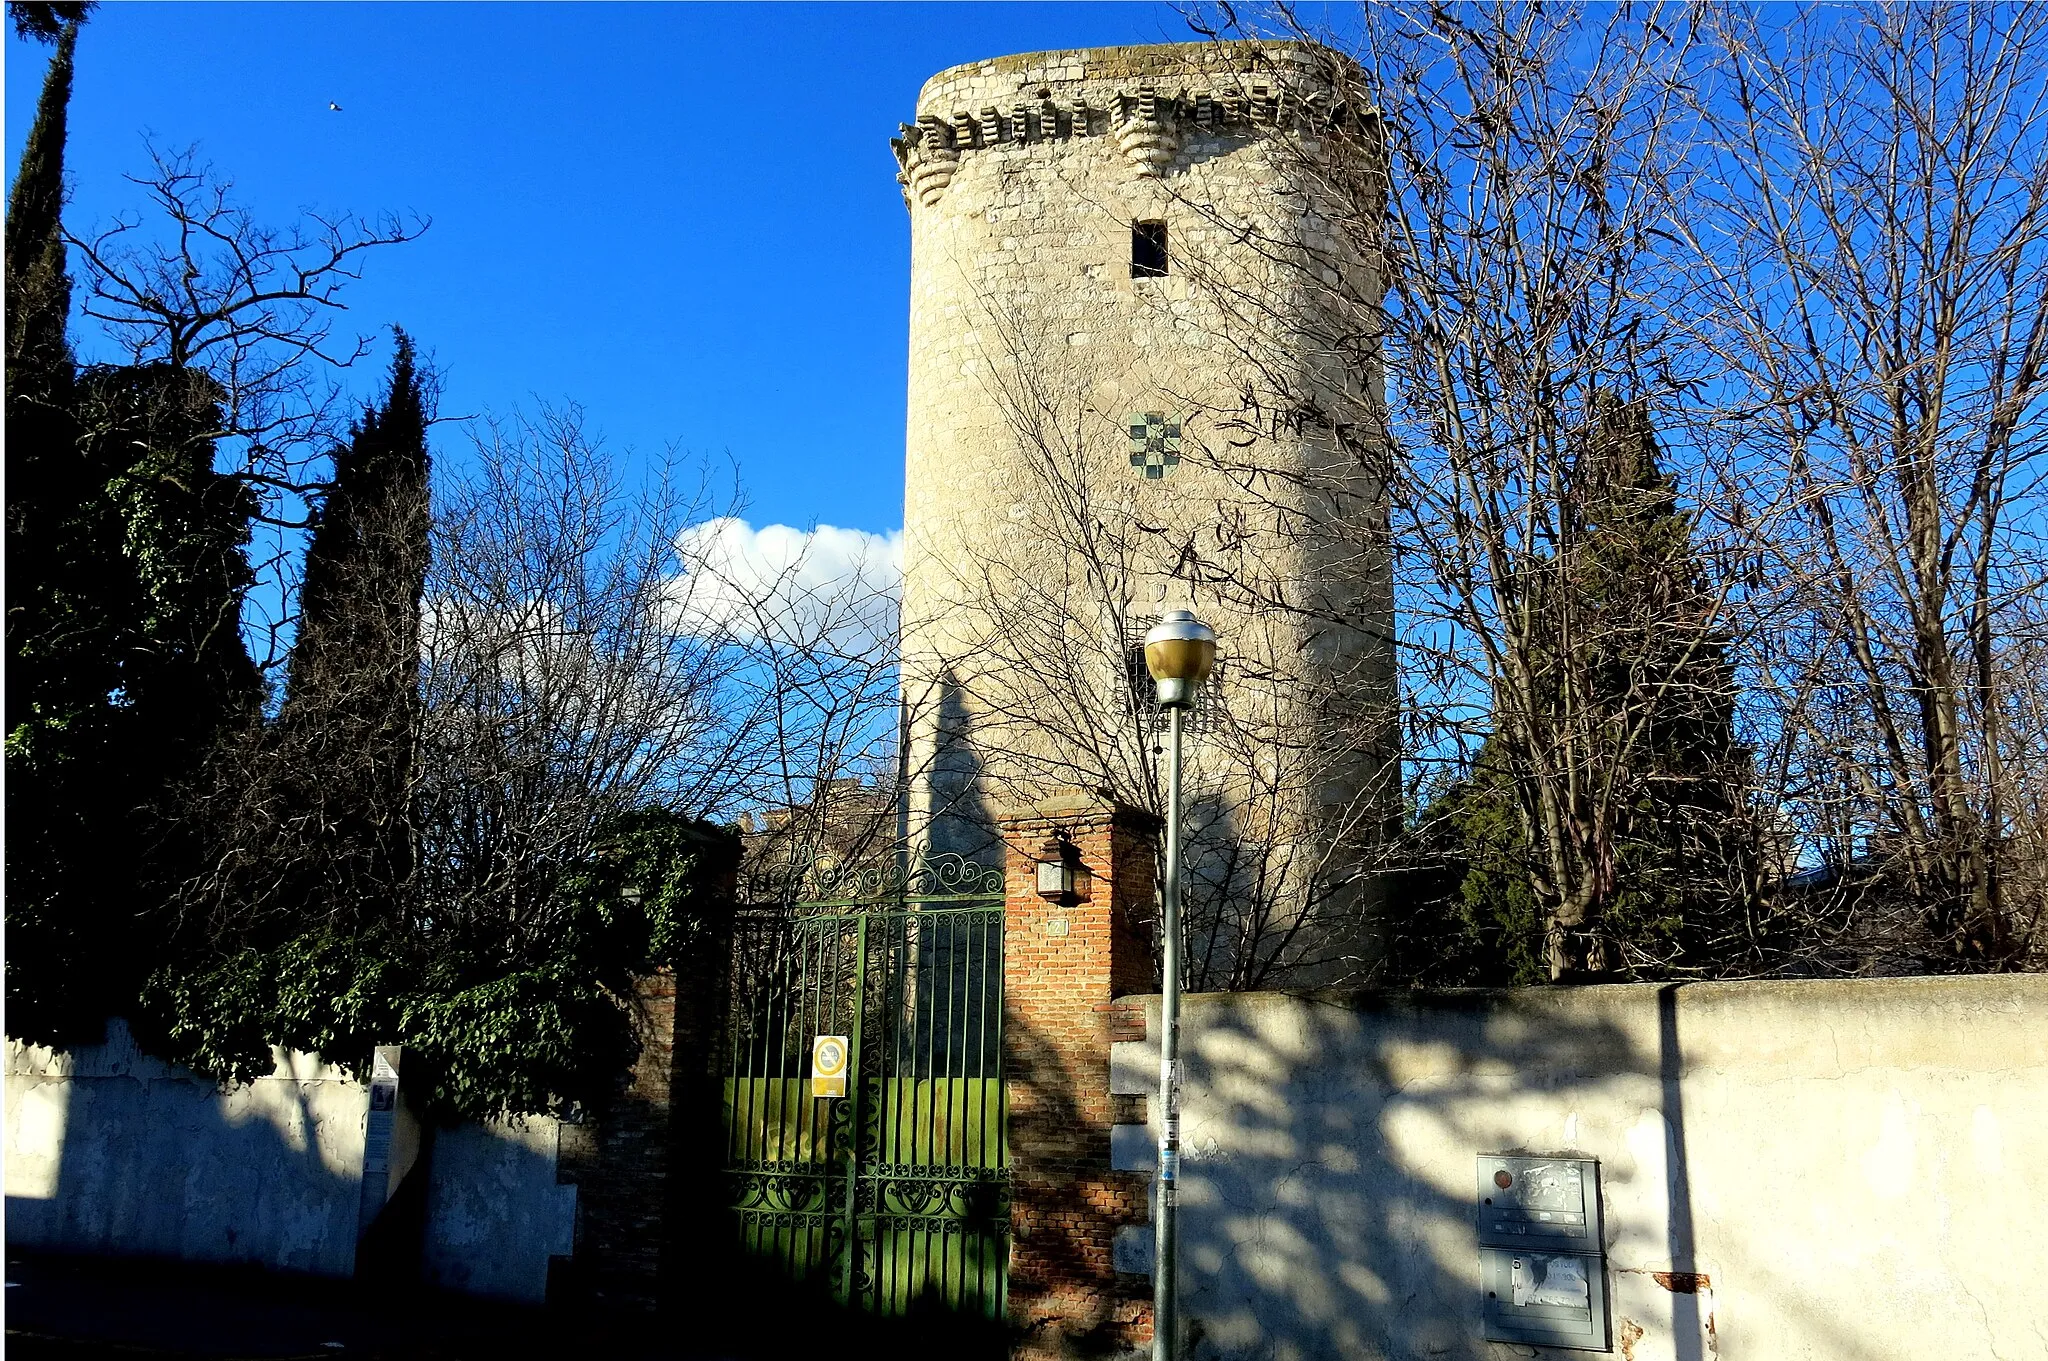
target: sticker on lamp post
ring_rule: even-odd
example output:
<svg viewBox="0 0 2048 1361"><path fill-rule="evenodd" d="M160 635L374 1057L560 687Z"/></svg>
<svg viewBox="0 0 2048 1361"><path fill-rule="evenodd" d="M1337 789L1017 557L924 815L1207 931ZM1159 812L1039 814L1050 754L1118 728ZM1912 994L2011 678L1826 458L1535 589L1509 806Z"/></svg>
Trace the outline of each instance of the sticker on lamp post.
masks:
<svg viewBox="0 0 2048 1361"><path fill-rule="evenodd" d="M821 1035L814 1038L812 1057L812 1096L819 1098L842 1098L847 1093L847 1071L850 1049L847 1037L839 1035Z"/></svg>

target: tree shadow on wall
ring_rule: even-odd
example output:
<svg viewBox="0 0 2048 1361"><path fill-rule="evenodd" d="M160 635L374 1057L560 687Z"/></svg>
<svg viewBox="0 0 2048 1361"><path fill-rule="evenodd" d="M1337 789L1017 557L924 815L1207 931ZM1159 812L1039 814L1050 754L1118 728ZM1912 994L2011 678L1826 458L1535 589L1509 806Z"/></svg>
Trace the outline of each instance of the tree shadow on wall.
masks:
<svg viewBox="0 0 2048 1361"><path fill-rule="evenodd" d="M1486 1152L1581 1157L1550 1116L1573 1089L1583 1089L1589 1109L1618 1098L1662 1118L1667 1140L1664 1167L1637 1167L1611 1157L1600 1166L1604 1191L1643 1177L1662 1178L1661 1188L1630 1188L1667 1211L1659 1224L1606 1225L1612 1283L1617 1232L1642 1235L1628 1244L1630 1260L1665 1262L1669 1278L1701 1271L1695 1248L1674 987L1662 991L1656 1027L1623 1026L1620 1008L1558 1004L1566 990L1411 994L1209 995L1188 998L1184 1057L1189 1090L1207 1095L1190 1109L1182 1192L1182 1278L1189 1361L1444 1360L1587 1354L1484 1341L1475 1224L1475 1157ZM1716 1352L1697 1297L1681 1287L1644 1292L1608 1300L1610 1348L1622 1354L1708 1361ZM1874 1357L1864 1340L1830 1319L1809 1317L1802 1326L1840 1361ZM1538 1129L1556 1143L1527 1142Z"/></svg>
<svg viewBox="0 0 2048 1361"><path fill-rule="evenodd" d="M103 1044L78 1047L61 1063L48 1051L24 1048L8 1085L17 1139L6 1207L9 1246L62 1253L178 1259L348 1276L355 1263L361 1184L346 1162L361 1117L344 1101L324 1105L315 1094L347 1085L327 1077L270 1075L223 1093L212 1081L142 1054L122 1021L114 1020Z"/></svg>

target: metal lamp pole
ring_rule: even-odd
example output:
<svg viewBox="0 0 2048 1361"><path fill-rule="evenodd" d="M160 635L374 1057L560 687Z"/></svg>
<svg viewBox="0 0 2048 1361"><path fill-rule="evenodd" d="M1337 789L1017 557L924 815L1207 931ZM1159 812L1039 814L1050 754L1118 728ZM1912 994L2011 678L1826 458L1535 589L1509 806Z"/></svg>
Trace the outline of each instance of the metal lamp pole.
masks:
<svg viewBox="0 0 2048 1361"><path fill-rule="evenodd" d="M1159 703L1168 713L1170 742L1162 921L1162 1001L1160 1090L1161 1131L1154 1188L1155 1250L1154 1334L1152 1352L1154 1361L1172 1361L1177 1351L1177 1200L1180 1125L1179 1064L1181 977L1180 891L1183 715L1212 668L1216 650L1215 634L1188 610L1169 611L1145 637L1146 666L1154 679Z"/></svg>

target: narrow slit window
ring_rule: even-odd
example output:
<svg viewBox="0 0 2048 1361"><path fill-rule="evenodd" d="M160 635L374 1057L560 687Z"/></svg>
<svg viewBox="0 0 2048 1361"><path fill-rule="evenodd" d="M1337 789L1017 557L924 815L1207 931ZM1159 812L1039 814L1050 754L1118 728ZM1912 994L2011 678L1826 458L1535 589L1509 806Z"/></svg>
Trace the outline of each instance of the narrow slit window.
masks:
<svg viewBox="0 0 2048 1361"><path fill-rule="evenodd" d="M1133 223L1131 274L1133 278L1152 278L1165 277L1169 271L1167 224L1163 221L1141 221Z"/></svg>

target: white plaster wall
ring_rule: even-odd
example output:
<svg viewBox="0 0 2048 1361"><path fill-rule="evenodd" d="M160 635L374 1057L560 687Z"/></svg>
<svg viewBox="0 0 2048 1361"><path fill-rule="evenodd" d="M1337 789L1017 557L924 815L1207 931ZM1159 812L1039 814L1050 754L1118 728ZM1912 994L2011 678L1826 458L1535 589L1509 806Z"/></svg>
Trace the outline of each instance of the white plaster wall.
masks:
<svg viewBox="0 0 2048 1361"><path fill-rule="evenodd" d="M166 1257L185 1261L244 1263L331 1276L354 1273L369 1089L315 1055L278 1049L272 1075L232 1089L139 1053L123 1023L114 1021L104 1044L59 1051L6 1040L4 1124L6 1239L10 1249ZM436 1130L431 1151L423 1264L428 1280L471 1293L540 1302L545 1296L549 1257L572 1252L575 1188L556 1184L558 1121L539 1118Z"/></svg>
<svg viewBox="0 0 2048 1361"><path fill-rule="evenodd" d="M328 1275L353 1272L368 1091L316 1056L279 1050L272 1075L230 1090L139 1053L122 1022L114 1021L105 1043L65 1051L6 1041L4 1117L6 1232L9 1247L163 1256L192 1261L251 1263Z"/></svg>
<svg viewBox="0 0 2048 1361"><path fill-rule="evenodd" d="M1185 1024L1183 1295L1204 1358L1485 1358L1581 1354L1480 1340L1474 1157L1488 1151L1591 1157L1600 1160L1613 1352L1633 1360L1858 1361L2048 1357L2048 1162L2038 1151L2048 1127L2048 977L1989 977L1554 989L1367 999L1262 994L1189 998ZM1115 1090L1149 1093L1158 1069L1147 1045L1117 1045ZM1131 1127L1117 1143L1123 1165L1150 1167L1150 1137ZM1125 1265L1149 1270L1148 1229L1126 1230ZM1666 1288L1672 1271L1704 1274L1710 1284L1691 1294Z"/></svg>
<svg viewBox="0 0 2048 1361"><path fill-rule="evenodd" d="M572 1255L577 1188L555 1182L561 1122L546 1116L466 1125L436 1131L430 1167L429 1203L423 1259L424 1271L430 1282L467 1293L536 1303L545 1302L550 1257Z"/></svg>

